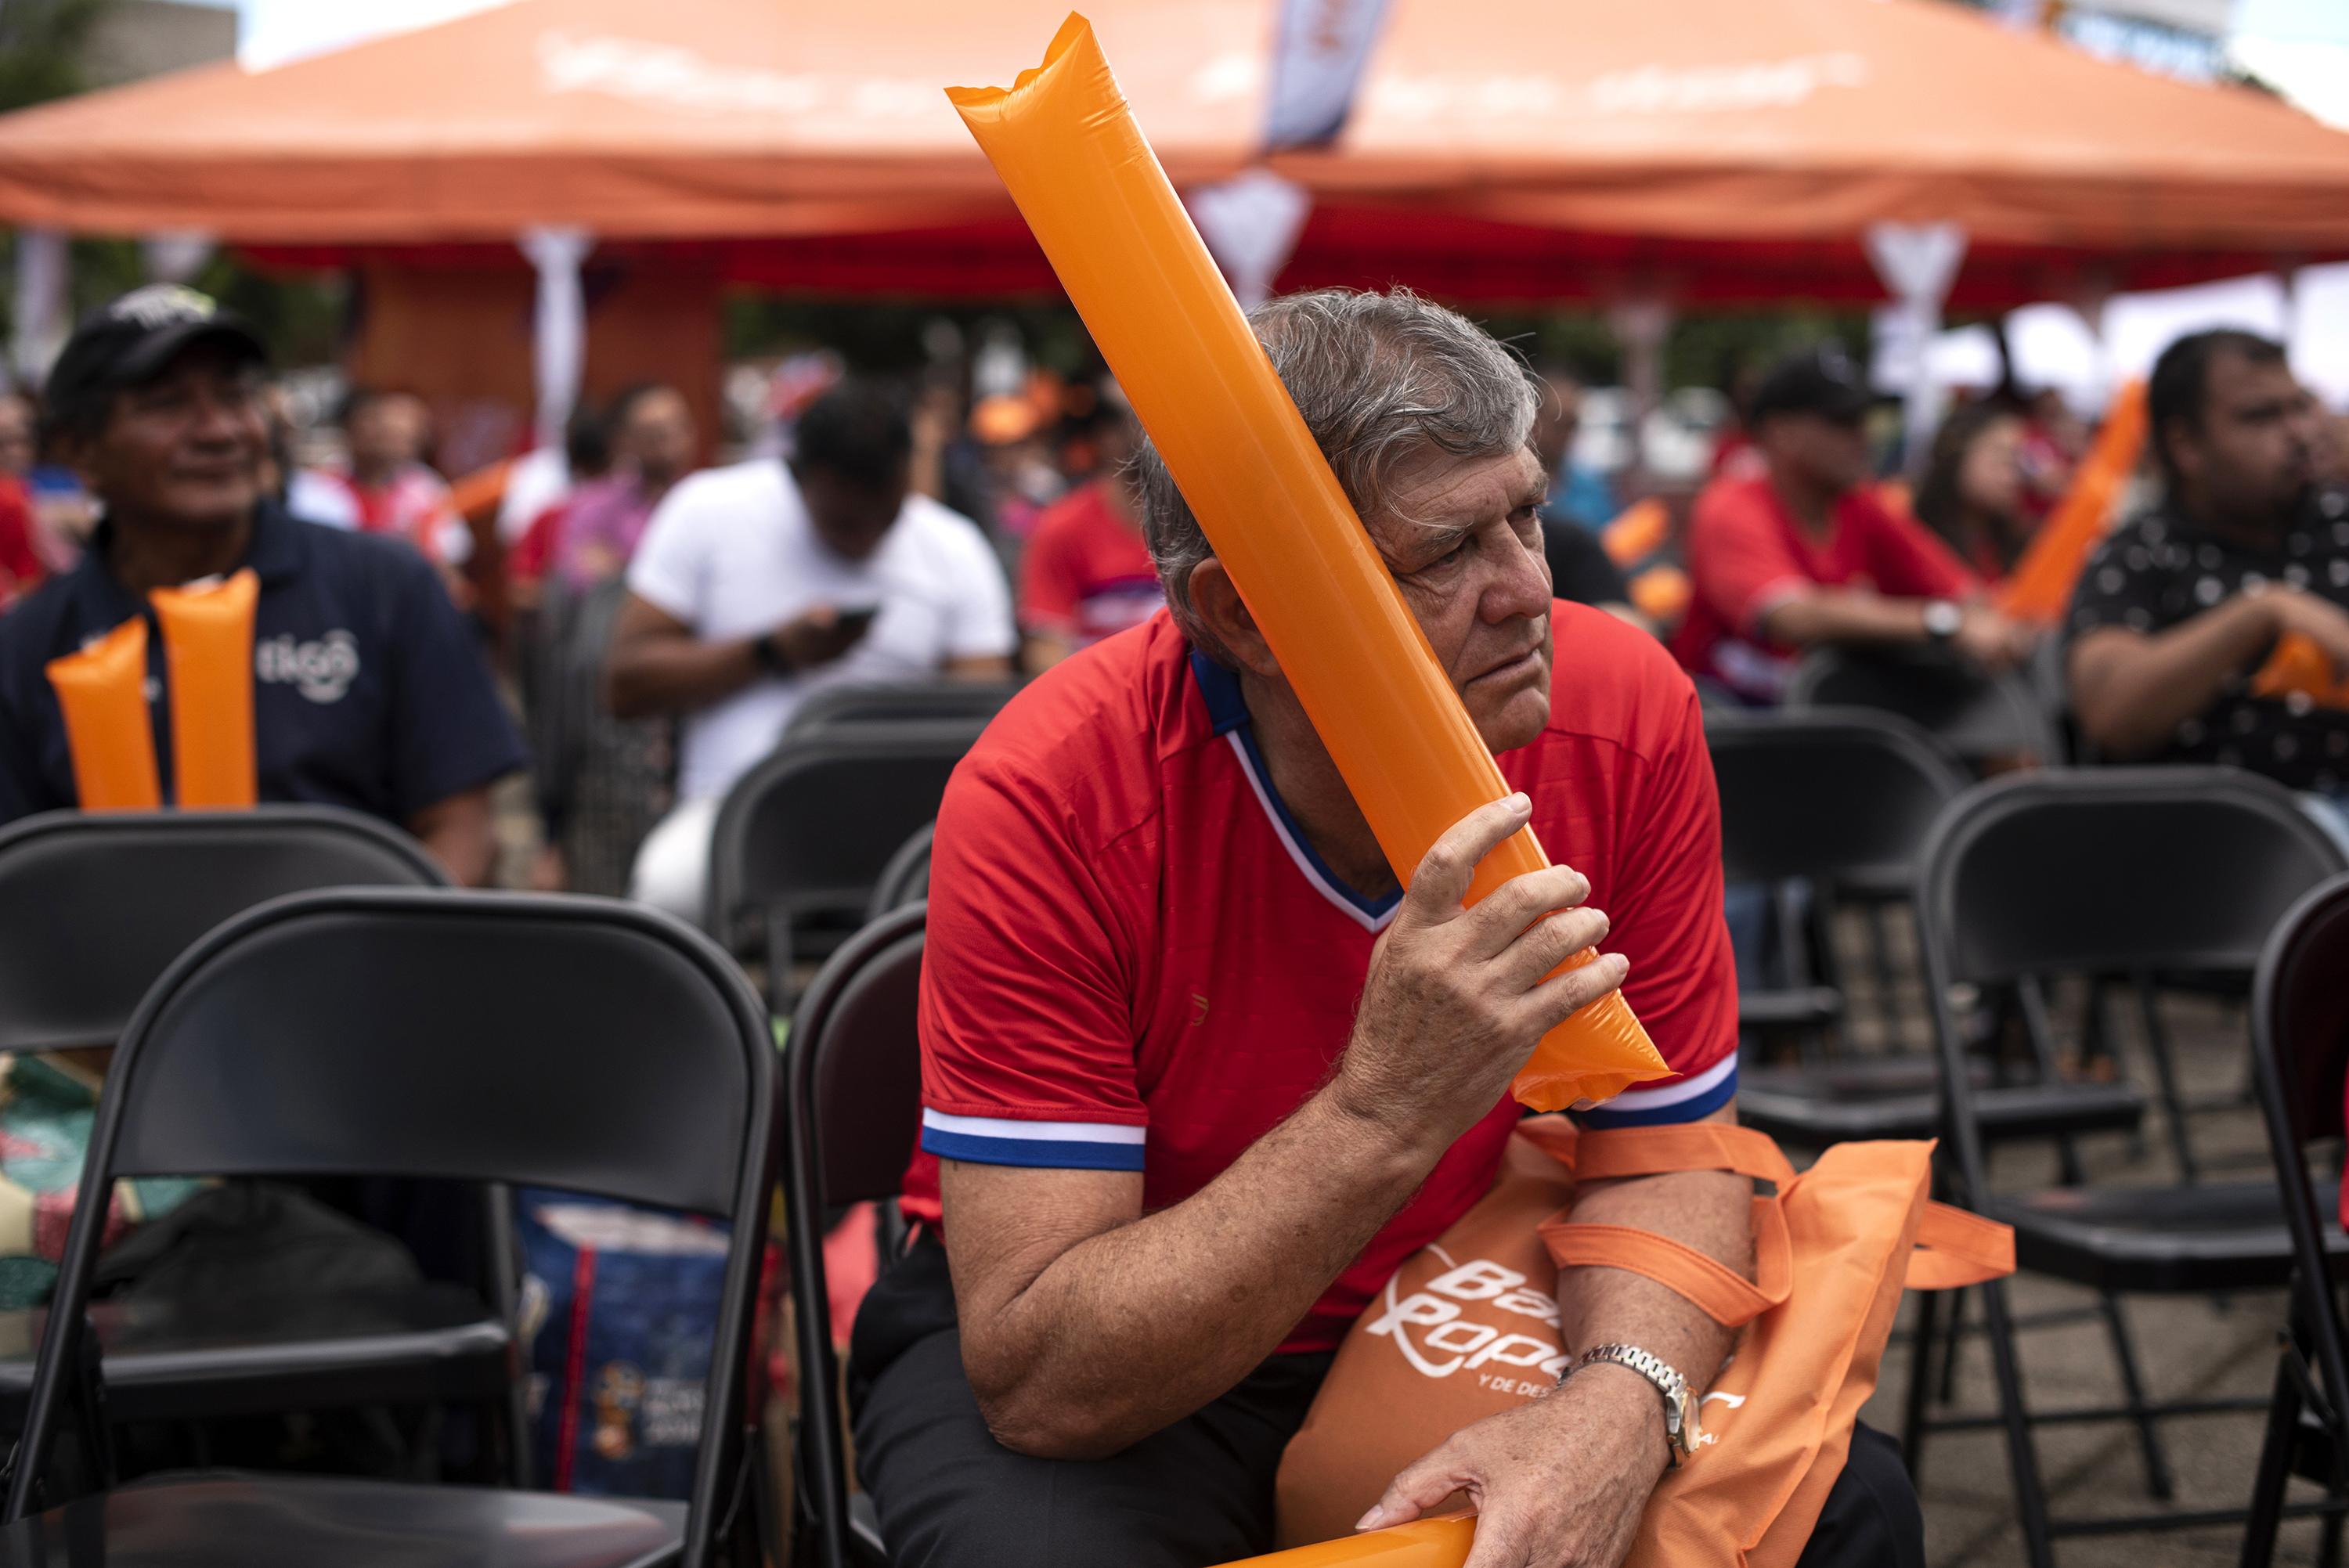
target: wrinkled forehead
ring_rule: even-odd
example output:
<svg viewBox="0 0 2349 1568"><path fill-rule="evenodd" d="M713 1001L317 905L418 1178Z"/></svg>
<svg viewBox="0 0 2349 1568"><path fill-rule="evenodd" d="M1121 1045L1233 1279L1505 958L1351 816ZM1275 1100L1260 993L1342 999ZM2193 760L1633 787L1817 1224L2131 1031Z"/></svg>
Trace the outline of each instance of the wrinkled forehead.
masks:
<svg viewBox="0 0 2349 1568"><path fill-rule="evenodd" d="M1461 456L1424 445L1401 458L1392 469L1375 515L1365 519L1374 534L1383 539L1432 529L1448 531L1470 529L1502 519L1524 506L1540 503L1547 488L1539 460L1528 447L1481 456Z"/></svg>

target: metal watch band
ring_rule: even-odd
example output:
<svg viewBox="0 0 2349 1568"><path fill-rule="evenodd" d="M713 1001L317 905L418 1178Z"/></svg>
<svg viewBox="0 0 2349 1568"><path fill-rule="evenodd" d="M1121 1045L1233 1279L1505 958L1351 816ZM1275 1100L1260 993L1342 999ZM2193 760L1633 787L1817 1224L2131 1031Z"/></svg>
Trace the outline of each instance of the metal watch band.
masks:
<svg viewBox="0 0 2349 1568"><path fill-rule="evenodd" d="M1610 1344L1595 1346L1582 1353L1574 1365L1574 1371L1599 1362L1618 1365L1638 1373L1655 1386L1664 1403L1671 1460L1674 1468L1704 1440L1698 1428L1696 1401L1685 1378L1671 1365L1638 1346L1627 1344Z"/></svg>

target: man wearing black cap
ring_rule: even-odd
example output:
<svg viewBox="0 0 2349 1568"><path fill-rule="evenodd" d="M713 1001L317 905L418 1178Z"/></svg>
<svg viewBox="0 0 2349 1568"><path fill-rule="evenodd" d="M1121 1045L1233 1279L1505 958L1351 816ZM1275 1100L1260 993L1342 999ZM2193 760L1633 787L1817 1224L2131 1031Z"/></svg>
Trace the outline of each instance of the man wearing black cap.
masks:
<svg viewBox="0 0 2349 1568"><path fill-rule="evenodd" d="M427 563L401 543L297 522L265 496L264 349L250 329L191 289L162 284L135 291L84 320L55 365L46 390L49 432L57 450L100 502L105 516L82 562L0 618L0 821L79 803L64 721L45 667L137 615L150 617L148 692L165 800L171 799L168 663L147 602L150 591L252 569L260 582L254 618L254 726L259 799L336 804L377 816L412 831L461 882L486 882L495 851L488 787L523 764L525 754L473 641Z"/></svg>
<svg viewBox="0 0 2349 1568"><path fill-rule="evenodd" d="M1753 704L1776 703L1797 653L1816 644L1945 644L1985 668L2003 668L2028 653L2028 634L1980 600L1980 585L1949 550L1923 526L1881 504L1867 489L1871 465L1862 422L1871 399L1848 358L1832 347L1798 356L1774 368L1756 390L1745 420L1764 472L1717 480L1698 496L1688 528L1684 552L1692 591L1692 604L1672 645L1683 666Z"/></svg>

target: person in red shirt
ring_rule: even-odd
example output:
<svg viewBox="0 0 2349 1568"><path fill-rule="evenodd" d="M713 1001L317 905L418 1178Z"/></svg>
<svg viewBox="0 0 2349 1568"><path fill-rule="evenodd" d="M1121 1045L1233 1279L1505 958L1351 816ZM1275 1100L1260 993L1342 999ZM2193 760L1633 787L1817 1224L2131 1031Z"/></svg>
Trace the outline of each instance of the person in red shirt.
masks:
<svg viewBox="0 0 2349 1568"><path fill-rule="evenodd" d="M1870 397L1844 355L1826 349L1799 356L1773 369L1755 391L1746 421L1764 471L1716 479L1699 495L1692 512L1683 550L1692 598L1672 648L1685 668L1754 704L1776 703L1800 651L1819 645L1947 644L1985 669L2007 668L2029 653L2031 634L1981 600L1981 585L1946 545L1913 519L1894 512L1868 491L1869 456L1862 423Z"/></svg>
<svg viewBox="0 0 2349 1568"><path fill-rule="evenodd" d="M900 1568L1195 1568L1269 1550L1274 1470L1348 1326L1402 1262L1486 1192L1519 1111L1506 1087L1543 1032L1619 985L1675 1072L1584 1114L1590 1126L1734 1119L1736 995L1723 922L1717 803L1694 688L1653 639L1596 609L1553 600L1539 530L1545 478L1527 443L1536 392L1521 364L1462 317L1410 295L1326 291L1270 301L1250 319L1515 792L1464 817L1400 884L1221 563L1154 456L1143 456L1145 526L1169 610L1046 673L1009 704L955 773L937 821L920 1014L924 1125L901 1197L918 1239L877 1281L854 1322L849 1380L861 1476ZM1480 1563L1615 1562L1671 1457L1658 1384L1619 1365L1557 1358L1555 1393L1465 1429L1398 1477L1365 1527L1403 1522L1463 1485L1478 1496ZM1560 1323L1571 1350L1637 1345L1699 1387L1713 1377L1731 1338L1690 1303L1643 1278L1592 1268L1560 1275ZM1663 1233L1740 1270L1751 1267L1750 1182L1714 1171L1585 1184L1578 1217ZM1921 1522L1889 1441L1865 1430L1805 1564L1921 1563ZM1530 823L1557 862L1463 910L1469 874L1489 848ZM1553 975L1559 959L1591 943L1609 950L1586 967Z"/></svg>
<svg viewBox="0 0 2349 1568"><path fill-rule="evenodd" d="M1113 381L1102 390L1106 412L1097 436L1100 475L1043 511L1021 557L1017 606L1025 666L1030 674L1040 673L1081 649L1147 619L1164 601L1141 528L1139 496L1132 469L1141 430Z"/></svg>

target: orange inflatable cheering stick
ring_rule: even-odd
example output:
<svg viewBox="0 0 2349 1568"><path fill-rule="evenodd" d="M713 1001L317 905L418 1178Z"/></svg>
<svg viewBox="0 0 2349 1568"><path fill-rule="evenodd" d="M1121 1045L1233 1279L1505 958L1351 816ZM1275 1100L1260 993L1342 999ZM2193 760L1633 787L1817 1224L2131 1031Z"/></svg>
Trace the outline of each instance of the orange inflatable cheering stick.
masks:
<svg viewBox="0 0 2349 1568"><path fill-rule="evenodd" d="M1225 1564L1224 1568L1462 1568L1473 1546L1475 1520L1473 1515L1444 1515Z"/></svg>
<svg viewBox="0 0 2349 1568"><path fill-rule="evenodd" d="M254 805L257 792L254 715L254 627L259 580L249 567L224 581L199 586L157 589L150 595L163 634L172 711L172 749L176 802L182 808L243 808Z"/></svg>
<svg viewBox="0 0 2349 1568"><path fill-rule="evenodd" d="M60 706L81 809L88 810L151 810L160 807L160 789L150 710L146 696L148 634L144 618L134 617L77 653L49 662L44 668Z"/></svg>
<svg viewBox="0 0 2349 1568"><path fill-rule="evenodd" d="M1438 837L1471 810L1510 792L1335 477L1251 331L1122 97L1087 21L1072 13L1054 37L1040 67L1021 72L1011 88L948 88L948 96L1000 176L1201 524L1398 874L1409 876ZM1547 1035L1514 1086L1518 1099L1543 1110L1605 1098L1670 1071L1619 995L1609 995ZM1548 863L1529 830L1495 849L1477 870L1469 902Z"/></svg>

